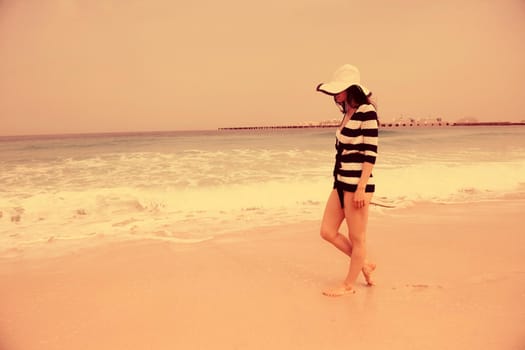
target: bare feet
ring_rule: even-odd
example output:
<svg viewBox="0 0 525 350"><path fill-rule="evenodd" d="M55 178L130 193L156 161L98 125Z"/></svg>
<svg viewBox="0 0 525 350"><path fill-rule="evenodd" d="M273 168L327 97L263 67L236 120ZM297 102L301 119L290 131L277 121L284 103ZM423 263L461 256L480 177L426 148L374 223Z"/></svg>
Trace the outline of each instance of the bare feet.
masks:
<svg viewBox="0 0 525 350"><path fill-rule="evenodd" d="M348 294L353 294L355 293L355 289L354 289L350 286L342 285L337 287L328 289L322 292L326 296L335 297L342 296Z"/></svg>
<svg viewBox="0 0 525 350"><path fill-rule="evenodd" d="M372 263L368 263L363 267L362 272L365 278L366 282L368 286L373 286L376 284L375 283L372 278L372 274L373 272L376 268L376 264Z"/></svg>

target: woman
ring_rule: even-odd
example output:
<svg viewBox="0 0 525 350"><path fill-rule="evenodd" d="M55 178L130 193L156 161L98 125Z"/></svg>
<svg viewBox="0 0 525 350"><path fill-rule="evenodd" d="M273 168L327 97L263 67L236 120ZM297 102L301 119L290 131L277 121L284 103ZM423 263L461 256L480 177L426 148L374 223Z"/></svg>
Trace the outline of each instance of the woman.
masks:
<svg viewBox="0 0 525 350"><path fill-rule="evenodd" d="M374 285L371 274L375 270L376 266L366 260L366 230L368 219L368 209L375 187L372 175L372 171L377 155L378 133L378 123L376 111L369 98L371 95L370 91L360 84L360 74L357 68L348 64L338 68L330 82L320 84L316 90L332 96L343 113L343 119L336 132L336 158L334 170L334 186L325 208L321 226L321 236L351 258L347 275L341 285L326 290L322 293L328 296L340 296L350 293L355 293L354 285L361 271L368 285ZM338 231L344 218L348 228L348 239Z"/></svg>

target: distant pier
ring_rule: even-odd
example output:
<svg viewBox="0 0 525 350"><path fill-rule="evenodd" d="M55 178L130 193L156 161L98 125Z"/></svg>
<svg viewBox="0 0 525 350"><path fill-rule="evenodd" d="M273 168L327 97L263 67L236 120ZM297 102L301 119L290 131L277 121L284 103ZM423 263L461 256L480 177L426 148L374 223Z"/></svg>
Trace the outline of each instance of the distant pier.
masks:
<svg viewBox="0 0 525 350"><path fill-rule="evenodd" d="M525 125L525 122L457 122L459 123L454 123L454 126L504 126L521 125Z"/></svg>
<svg viewBox="0 0 525 350"><path fill-rule="evenodd" d="M411 127L415 128L428 127L439 127L462 126L502 126L525 125L525 122L457 122L453 123L449 122L440 122L436 121L431 123L407 122L380 123L380 127L391 128L396 128ZM226 127L218 128L218 130L260 130L283 129L297 129L320 128L335 128L339 126L338 122L333 124L306 124L284 125L256 126Z"/></svg>
<svg viewBox="0 0 525 350"><path fill-rule="evenodd" d="M228 127L218 128L218 130L255 130L276 129L295 129L318 128L333 128L338 126L336 125L280 125L278 126L258 126L236 127Z"/></svg>

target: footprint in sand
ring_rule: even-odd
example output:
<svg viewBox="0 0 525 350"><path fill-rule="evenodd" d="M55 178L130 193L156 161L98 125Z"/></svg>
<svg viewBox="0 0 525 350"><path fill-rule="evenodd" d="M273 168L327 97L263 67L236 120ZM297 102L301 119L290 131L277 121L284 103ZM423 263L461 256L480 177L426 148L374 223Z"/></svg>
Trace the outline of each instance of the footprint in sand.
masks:
<svg viewBox="0 0 525 350"><path fill-rule="evenodd" d="M503 280L507 279L508 277L502 274L490 273L485 273L485 274L474 276L468 279L468 282L472 284L481 284L497 282Z"/></svg>
<svg viewBox="0 0 525 350"><path fill-rule="evenodd" d="M77 211L76 209L76 214L79 215L87 215L87 213L85 209L78 209Z"/></svg>
<svg viewBox="0 0 525 350"><path fill-rule="evenodd" d="M430 288L442 289L443 288L441 285L437 285L433 286L426 284L407 284L406 287L411 288L415 289L413 290L421 291L426 290Z"/></svg>
<svg viewBox="0 0 525 350"><path fill-rule="evenodd" d="M21 217L23 213L24 215L25 209L21 207L14 207L13 210L14 212L10 217L11 222L13 222L17 223L21 221Z"/></svg>
<svg viewBox="0 0 525 350"><path fill-rule="evenodd" d="M119 227L128 225L134 222L139 221L137 220L132 218L132 219L125 220L117 223L115 223L111 226L115 227Z"/></svg>

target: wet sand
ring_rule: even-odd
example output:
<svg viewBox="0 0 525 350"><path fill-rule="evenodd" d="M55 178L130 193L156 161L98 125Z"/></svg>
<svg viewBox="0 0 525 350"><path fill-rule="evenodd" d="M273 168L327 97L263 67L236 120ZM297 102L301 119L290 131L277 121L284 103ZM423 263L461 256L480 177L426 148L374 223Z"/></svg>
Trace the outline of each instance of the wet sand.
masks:
<svg viewBox="0 0 525 350"><path fill-rule="evenodd" d="M347 257L319 238L318 221L234 233L215 240L192 245L179 245L166 242L144 241L105 244L49 257L8 257L0 259L0 350L63 349L294 349L525 349L525 200L510 199L505 201L453 205L419 204L414 208L375 211L371 214L368 233L369 257L379 265L374 276L378 286L368 288L361 277L355 294L334 298L323 296L321 292L326 287L340 282L346 273Z"/></svg>

